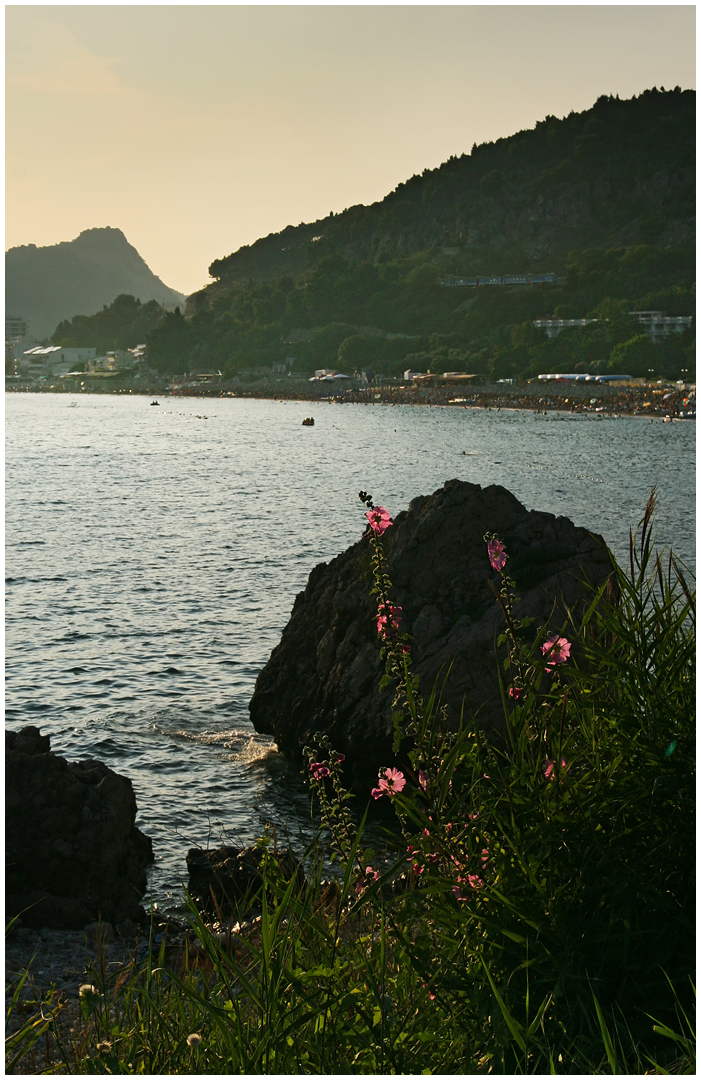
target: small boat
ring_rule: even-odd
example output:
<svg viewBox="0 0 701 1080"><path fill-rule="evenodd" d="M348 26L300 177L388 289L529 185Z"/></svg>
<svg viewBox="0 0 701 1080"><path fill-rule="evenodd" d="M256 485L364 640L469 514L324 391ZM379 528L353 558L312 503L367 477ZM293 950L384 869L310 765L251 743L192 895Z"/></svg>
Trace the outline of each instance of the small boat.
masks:
<svg viewBox="0 0 701 1080"><path fill-rule="evenodd" d="M314 426L315 422L313 418L314 417L306 417L302 422L302 426Z"/></svg>
<svg viewBox="0 0 701 1080"><path fill-rule="evenodd" d="M152 406L157 406L160 404L159 401L156 400L149 403Z"/></svg>

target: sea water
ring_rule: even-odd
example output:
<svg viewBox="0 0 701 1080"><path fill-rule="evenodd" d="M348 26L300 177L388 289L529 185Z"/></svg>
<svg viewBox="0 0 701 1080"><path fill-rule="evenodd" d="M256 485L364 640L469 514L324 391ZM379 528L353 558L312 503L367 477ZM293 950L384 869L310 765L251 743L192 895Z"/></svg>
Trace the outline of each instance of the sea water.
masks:
<svg viewBox="0 0 701 1080"><path fill-rule="evenodd" d="M638 523L653 485L659 492L656 535L693 569L695 444L694 423L503 410L192 398L151 398L128 395L8 394L6 400L6 706L10 729L33 723L51 735L52 749L70 760L95 757L132 780L139 808L137 823L153 840L156 857L149 884L161 907L177 906L188 847L253 842L268 820L294 837L309 830L308 800L297 769L286 766L270 740L252 731L247 708L257 676L287 623L294 599L316 564L334 557L362 535L364 519L357 493L363 488L394 514L452 478L508 487L526 506L570 517L576 524L600 533L620 557L627 557L629 528ZM312 411L314 427L300 423Z"/></svg>

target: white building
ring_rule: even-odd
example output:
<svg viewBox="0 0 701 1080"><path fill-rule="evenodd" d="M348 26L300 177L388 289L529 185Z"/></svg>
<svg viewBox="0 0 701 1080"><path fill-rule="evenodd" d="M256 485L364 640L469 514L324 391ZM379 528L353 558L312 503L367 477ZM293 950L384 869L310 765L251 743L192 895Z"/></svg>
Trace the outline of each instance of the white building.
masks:
<svg viewBox="0 0 701 1080"><path fill-rule="evenodd" d="M66 348L58 346L36 346L23 352L18 364L19 369L39 373L62 374L74 369L74 365L88 363L95 358L96 348Z"/></svg>
<svg viewBox="0 0 701 1080"><path fill-rule="evenodd" d="M632 311L630 315L636 317L638 322L644 326L654 341L662 337L666 338L672 333L682 333L693 321L693 317L670 317L659 311Z"/></svg>
<svg viewBox="0 0 701 1080"><path fill-rule="evenodd" d="M546 334L548 338L554 338L564 329L574 327L583 327L592 323L596 323L599 319L589 319L584 318L580 319L539 319L533 320L533 324L536 328L545 330Z"/></svg>

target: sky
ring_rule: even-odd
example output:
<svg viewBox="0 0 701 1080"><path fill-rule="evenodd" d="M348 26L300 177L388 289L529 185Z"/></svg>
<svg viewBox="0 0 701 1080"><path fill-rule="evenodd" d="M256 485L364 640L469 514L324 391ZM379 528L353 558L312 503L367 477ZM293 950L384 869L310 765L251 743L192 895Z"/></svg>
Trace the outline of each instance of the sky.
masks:
<svg viewBox="0 0 701 1080"><path fill-rule="evenodd" d="M170 287L189 294L207 284L209 263L265 235L357 204L378 201L403 181L483 142L511 135L545 117L588 109L602 93L629 97L653 86L695 88L695 7L666 5L592 6L47 6L6 6L6 248L22 244L47 245L73 239L85 228L119 227L157 275Z"/></svg>

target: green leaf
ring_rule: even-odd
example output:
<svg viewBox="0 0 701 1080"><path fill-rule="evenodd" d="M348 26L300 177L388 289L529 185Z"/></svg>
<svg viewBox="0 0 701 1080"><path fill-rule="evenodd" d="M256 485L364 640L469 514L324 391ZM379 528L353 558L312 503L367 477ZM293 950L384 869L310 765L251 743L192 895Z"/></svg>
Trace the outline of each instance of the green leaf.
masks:
<svg viewBox="0 0 701 1080"><path fill-rule="evenodd" d="M527 1048L522 1032L522 1025L512 1017L498 990L483 958L480 958L493 992L495 996L503 1017L514 1039L517 1043L520 1049L525 1053Z"/></svg>

